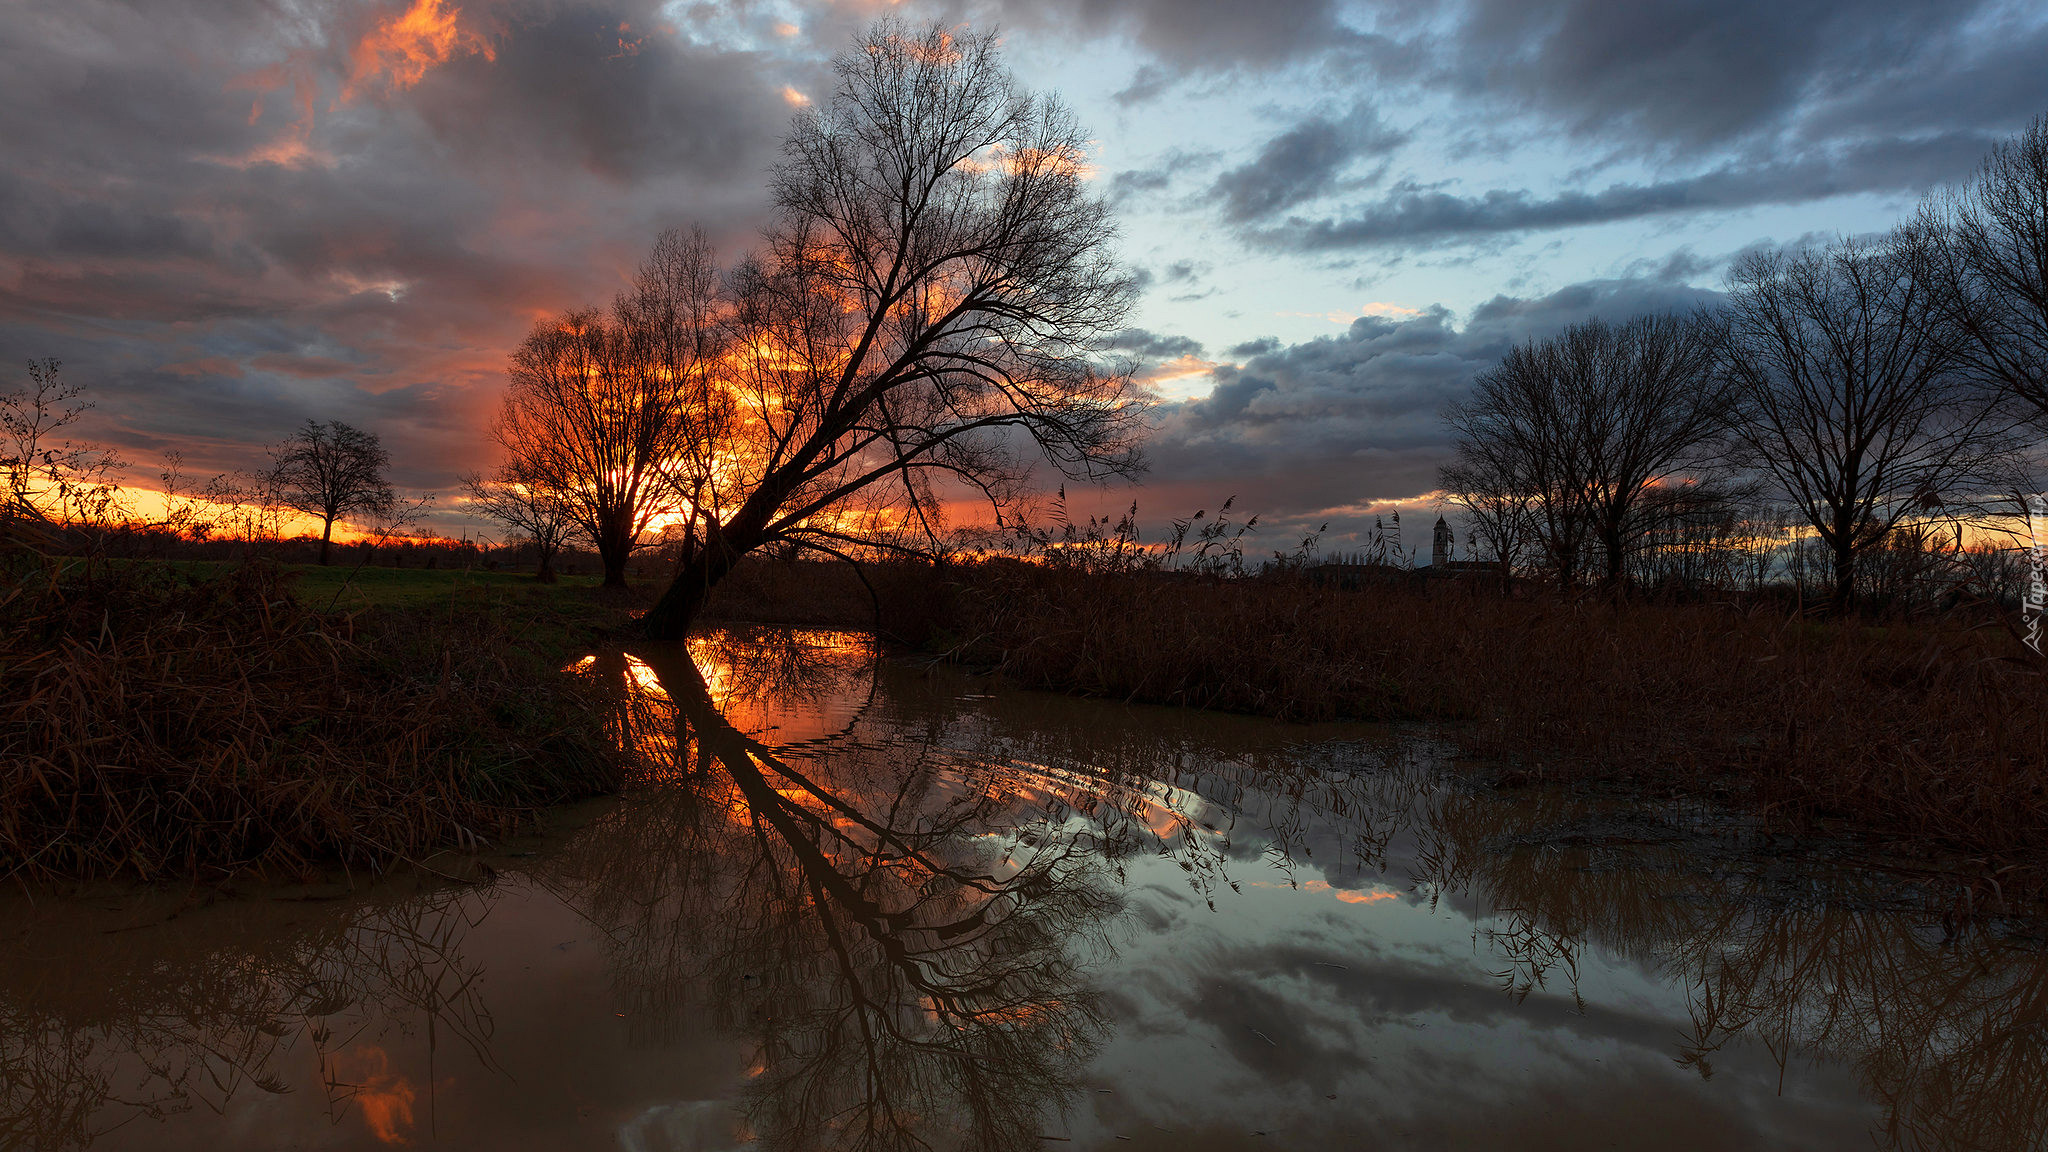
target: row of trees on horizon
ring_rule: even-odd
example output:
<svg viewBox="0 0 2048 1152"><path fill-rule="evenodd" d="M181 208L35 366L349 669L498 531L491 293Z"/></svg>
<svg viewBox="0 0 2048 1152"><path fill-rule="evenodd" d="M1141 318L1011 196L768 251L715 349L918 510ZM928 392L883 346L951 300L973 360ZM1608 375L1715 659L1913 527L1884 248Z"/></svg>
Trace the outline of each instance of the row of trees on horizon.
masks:
<svg viewBox="0 0 2048 1152"><path fill-rule="evenodd" d="M1462 513L1473 549L1505 573L1537 572L1563 586L1593 581L1615 589L1706 551L1755 555L1741 540L1806 538L1824 552L1832 608L1847 611L1876 574L1870 558L1885 552L1947 553L1950 576L1972 577L1964 529L1997 530L2025 510L2041 431L2048 431L2048 116L1994 149L1969 185L1930 197L1911 220L1880 239L1846 239L1793 251L1755 251L1736 260L1722 305L1687 315L1646 315L1616 324L1593 319L1516 348L1476 379L1472 395L1445 410L1457 456L1441 471L1441 488ZM1794 544L1792 559L1803 564L1811 549Z"/></svg>

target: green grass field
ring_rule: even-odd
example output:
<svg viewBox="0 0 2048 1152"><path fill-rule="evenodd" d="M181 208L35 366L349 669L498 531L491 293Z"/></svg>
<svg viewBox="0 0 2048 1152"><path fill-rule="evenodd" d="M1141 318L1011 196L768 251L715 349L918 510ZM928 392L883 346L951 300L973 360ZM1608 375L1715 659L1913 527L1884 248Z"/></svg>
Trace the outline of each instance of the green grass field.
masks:
<svg viewBox="0 0 2048 1152"><path fill-rule="evenodd" d="M596 575L561 576L555 584L540 584L529 573L339 565L282 565L283 585L300 604L317 612L368 616L384 627L406 627L405 620L440 621L483 613L512 625L511 636L526 648L558 655L581 653L597 638L620 630L651 601L655 588L644 580L623 593L604 589ZM114 561L118 564L163 565L190 578L205 580L233 566L233 561Z"/></svg>
<svg viewBox="0 0 2048 1152"><path fill-rule="evenodd" d="M336 564L331 566L307 565L283 565L290 587L301 602L313 608L346 611L370 607L425 607L450 602L529 600L539 596L552 599L582 599L573 593L595 591L601 582L595 575L561 576L555 585L540 585L530 573L451 569L395 568ZM210 576L229 566L229 562L203 561L169 561L171 568L198 577Z"/></svg>
<svg viewBox="0 0 2048 1152"><path fill-rule="evenodd" d="M422 607L454 600L525 600L538 596L567 599L563 594L599 588L598 576L563 576L552 586L538 583L530 573L510 573L481 570L401 569L367 566L357 568L342 566L295 565L285 569L292 574L294 589L301 602L320 609L332 604L337 611L360 607Z"/></svg>

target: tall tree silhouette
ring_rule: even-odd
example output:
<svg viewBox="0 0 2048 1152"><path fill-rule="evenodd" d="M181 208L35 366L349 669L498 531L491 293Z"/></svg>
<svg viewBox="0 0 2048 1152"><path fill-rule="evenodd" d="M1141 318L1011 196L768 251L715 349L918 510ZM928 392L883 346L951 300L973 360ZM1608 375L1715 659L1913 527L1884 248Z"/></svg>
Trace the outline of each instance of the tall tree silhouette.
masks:
<svg viewBox="0 0 2048 1152"><path fill-rule="evenodd" d="M1731 275L1723 368L1736 390L1734 429L1746 461L1771 478L1818 535L1832 557L1832 610L1845 612L1854 602L1858 562L1908 516L1936 508L1993 472L2008 456L2008 440L1956 358L1957 336L1899 244L1842 241L1792 254L1757 252L1738 261Z"/></svg>
<svg viewBox="0 0 2048 1152"><path fill-rule="evenodd" d="M527 482L509 465L487 480L481 473L462 476L462 484L469 494L468 510L507 527L533 546L537 556L536 581L553 584L557 578L552 562L576 527L576 519L568 503L548 487Z"/></svg>
<svg viewBox="0 0 2048 1152"><path fill-rule="evenodd" d="M1611 588L1623 584L1629 551L1660 505L1653 497L1674 472L1704 467L1707 446L1721 435L1732 391L1715 373L1715 329L1705 318L1649 314L1616 325L1595 319L1572 326L1555 337L1520 346L1478 377L1472 399L1449 406L1445 419L1457 437L1458 462L1445 474L1447 487L1487 492L1486 497L1533 504L1533 520L1561 584L1573 583L1594 546L1602 553L1602 581Z"/></svg>
<svg viewBox="0 0 2048 1152"><path fill-rule="evenodd" d="M634 285L606 311L578 310L537 324L511 360L510 385L492 435L509 455L505 468L527 491L562 508L601 556L606 587L624 587L627 561L655 520L688 507L685 476L710 455L706 439L728 406L711 375L724 333L715 316L718 279L708 243L701 233L664 233L635 275Z"/></svg>
<svg viewBox="0 0 2048 1152"><path fill-rule="evenodd" d="M936 543L943 524L941 477L1001 509L1016 496L1038 458L1070 477L1104 478L1137 472L1141 405L1126 372L1104 371L1097 358L1128 312L1134 283L1113 260L1110 209L1084 183L1085 132L1056 99L1023 93L1000 62L995 37L879 23L833 63L838 85L832 97L797 117L773 180L779 215L762 250L730 275L725 321L734 354L721 368L726 386L704 413L702 455L676 457L679 487L690 495L691 526L679 572L643 623L653 638L680 637L713 585L747 552L778 540L837 556Z"/></svg>
<svg viewBox="0 0 2048 1152"><path fill-rule="evenodd" d="M2023 134L1994 148L1971 183L1929 204L1907 232L1936 305L1953 328L1960 359L1983 380L2022 404L2037 424L2048 428L2048 116L2037 118Z"/></svg>

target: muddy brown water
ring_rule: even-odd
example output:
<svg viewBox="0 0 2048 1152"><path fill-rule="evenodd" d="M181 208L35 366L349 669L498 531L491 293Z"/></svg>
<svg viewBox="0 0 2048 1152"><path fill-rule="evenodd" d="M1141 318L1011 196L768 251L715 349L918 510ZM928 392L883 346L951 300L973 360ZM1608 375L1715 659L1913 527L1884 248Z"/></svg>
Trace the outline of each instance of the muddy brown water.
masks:
<svg viewBox="0 0 2048 1152"><path fill-rule="evenodd" d="M2037 948L1983 931L1948 933L1893 878L1758 850L1736 832L1704 830L1685 813L1535 791L1499 795L1464 784L1429 731L1285 724L996 689L983 680L873 659L859 637L825 633L723 634L678 649L599 654L580 669L618 686L616 729L643 761L626 795L564 813L546 838L355 886L20 893L0 899L0 1147L12 1149L884 1149L1625 1149L2043 1148L2048 1122L2048 965Z"/></svg>

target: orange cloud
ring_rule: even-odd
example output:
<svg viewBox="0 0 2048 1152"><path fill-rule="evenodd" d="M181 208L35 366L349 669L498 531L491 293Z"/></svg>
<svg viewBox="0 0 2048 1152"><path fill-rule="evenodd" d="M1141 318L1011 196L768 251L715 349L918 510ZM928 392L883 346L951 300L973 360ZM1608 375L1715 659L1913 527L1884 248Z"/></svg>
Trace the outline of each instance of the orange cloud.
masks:
<svg viewBox="0 0 2048 1152"><path fill-rule="evenodd" d="M1367 303L1354 311L1308 312L1276 312L1276 316L1320 318L1333 323L1347 325L1362 317L1371 317L1398 320L1410 320L1426 315L1423 310L1391 302L1376 301Z"/></svg>
<svg viewBox="0 0 2048 1152"><path fill-rule="evenodd" d="M1220 366L1220 362L1208 361L1192 354L1183 354L1175 359L1154 365L1139 374L1137 380L1164 400L1188 399L1208 394L1212 390L1211 373Z"/></svg>
<svg viewBox="0 0 2048 1152"><path fill-rule="evenodd" d="M444 0L414 0L406 12L384 20L358 44L352 55L352 73L340 96L345 102L367 83L381 78L388 87L401 90L417 84L429 69L461 56L481 55L488 60L495 60L495 48L486 37L460 24L461 8L444 5Z"/></svg>
<svg viewBox="0 0 2048 1152"><path fill-rule="evenodd" d="M294 168L310 163L325 163L330 159L311 145L317 85L310 58L300 51L282 63L231 78L226 85L227 91L252 90L256 92L248 117L248 124L253 127L263 118L267 94L289 87L293 92L294 118L282 134L272 141L240 156L219 158L224 162L241 169L264 162Z"/></svg>

